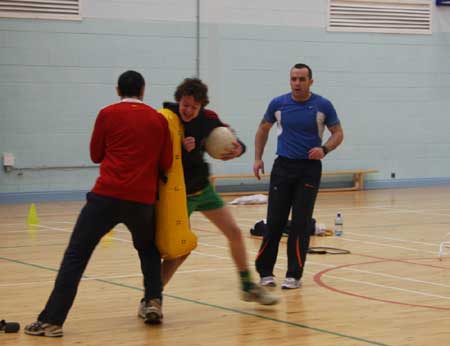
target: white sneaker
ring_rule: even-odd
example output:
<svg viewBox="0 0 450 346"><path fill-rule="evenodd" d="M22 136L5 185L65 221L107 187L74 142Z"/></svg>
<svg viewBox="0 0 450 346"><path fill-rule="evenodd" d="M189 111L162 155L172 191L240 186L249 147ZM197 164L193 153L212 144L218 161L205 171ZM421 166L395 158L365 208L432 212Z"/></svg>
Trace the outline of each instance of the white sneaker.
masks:
<svg viewBox="0 0 450 346"><path fill-rule="evenodd" d="M298 280L294 278L286 277L281 286L282 289L295 289L300 287L301 285L301 281L299 278Z"/></svg>
<svg viewBox="0 0 450 346"><path fill-rule="evenodd" d="M40 322L42 321L37 321L35 322L25 326L24 330L25 334L36 336L57 337L62 337L63 335L63 331L62 326L58 325L53 325L48 323Z"/></svg>
<svg viewBox="0 0 450 346"><path fill-rule="evenodd" d="M160 324L162 321L163 315L162 313L161 300L157 298L153 298L155 299L150 299L147 303L143 298L141 301L138 310L138 316L145 320L143 321L148 324Z"/></svg>
<svg viewBox="0 0 450 346"><path fill-rule="evenodd" d="M260 280L260 285L263 286L271 287L275 287L276 285L275 277L273 276L265 276L267 277L262 277Z"/></svg>
<svg viewBox="0 0 450 346"><path fill-rule="evenodd" d="M263 305L273 305L278 303L280 299L276 296L275 296L270 293L264 288L259 285L255 284L253 288L252 288L248 291L242 291L242 299L249 302L253 301Z"/></svg>

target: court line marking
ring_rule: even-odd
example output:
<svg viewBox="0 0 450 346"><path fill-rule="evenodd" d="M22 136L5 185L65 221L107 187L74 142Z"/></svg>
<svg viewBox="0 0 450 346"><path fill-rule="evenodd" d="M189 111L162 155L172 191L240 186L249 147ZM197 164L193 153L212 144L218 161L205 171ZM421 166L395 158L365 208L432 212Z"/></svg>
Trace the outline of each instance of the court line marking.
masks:
<svg viewBox="0 0 450 346"><path fill-rule="evenodd" d="M437 255L438 251L432 251L420 249L406 247L397 245L393 245L389 244L363 240L354 239L344 238L339 239L343 241L354 242L372 245L385 247L398 249L412 251ZM438 244L435 246L438 247Z"/></svg>
<svg viewBox="0 0 450 346"><path fill-rule="evenodd" d="M413 251L422 253L426 253L436 255L438 251L431 251L420 249L419 249L404 247L396 245L392 245L384 243L366 241L364 240L356 239L342 238L342 236L339 240L347 241L352 242L358 242L360 243L373 245L381 247L387 247L398 248L404 250ZM195 228L195 231L200 231L208 233L214 233L221 234L220 231L214 232L207 230L199 228ZM260 237L248 236L244 235L245 238L250 239L260 239ZM436 243L436 247L440 246Z"/></svg>
<svg viewBox="0 0 450 346"><path fill-rule="evenodd" d="M359 341L368 344L383 346L388 346L387 344L362 338L349 335L321 328L313 327L307 325L271 317L234 308L230 308L225 306L213 304L201 301L183 297L170 294L164 294L164 297L169 297L178 300L222 310L266 320L282 324L318 332L324 334L332 335L347 339ZM31 267L57 272L58 270L53 268L26 262L0 256L0 259ZM143 292L142 288L130 285L102 279L92 279L96 281L124 288L128 288Z"/></svg>
<svg viewBox="0 0 450 346"><path fill-rule="evenodd" d="M349 232L345 232L348 234L365 237L379 239L387 240L391 241L391 240L395 241L408 243L415 244L431 246L439 246L439 243L433 243L416 241L403 239L399 238L389 237L376 236L371 234L361 233Z"/></svg>
<svg viewBox="0 0 450 346"><path fill-rule="evenodd" d="M410 213L415 214L423 214L431 216L441 216L450 217L450 213L438 213L428 209L418 210L412 210L399 208L386 206L375 206L370 208L386 211L387 210L394 212Z"/></svg>
<svg viewBox="0 0 450 346"><path fill-rule="evenodd" d="M432 251L420 249L406 247L398 245L393 245L384 243L368 241L359 239L340 238L340 240L348 241L353 242L359 242L365 244L374 245L384 247L389 247L396 248L404 250L412 251L425 252L429 254L433 254L433 255L437 253L437 251ZM423 245L427 245L432 246L439 247L440 242L434 244L430 243L412 241L403 239L386 237L385 240L395 240L400 242ZM71 231L59 228L41 225L38 227L43 227L49 230L59 230L63 232L73 232ZM197 228L196 230L204 232L213 234L222 235L220 231L216 232ZM114 232L123 233L129 234L129 231L125 229L121 229L113 228ZM247 238L253 239L255 237L247 236ZM374 238L379 238L383 239L383 237L378 237L374 236ZM357 233L348 232L351 234L355 234ZM111 237L112 240L117 238ZM371 237L369 234L367 237Z"/></svg>
<svg viewBox="0 0 450 346"><path fill-rule="evenodd" d="M406 281L418 282L430 285L440 286L439 284L427 281L415 280L410 278L402 277L398 277L391 275L368 271L364 271L352 268L353 269L345 269L351 271L364 272L364 273L373 275L384 276L401 280ZM206 257L211 257L221 259L228 259L230 258L214 254L210 254L197 251L193 251L194 254ZM71 230L67 230L62 228L53 227L49 226L39 225L41 227L45 228L49 230L53 230L60 231L65 233L72 232ZM228 250L228 247L218 245L199 242L199 246L200 245L208 247L213 247ZM109 236L109 239L114 240L131 243L132 240ZM335 266L323 264L308 260L307 264L311 264L321 266L329 266L333 269ZM279 256L277 257L284 260L288 259L284 256ZM247 251L254 255L258 252L251 251ZM282 269L281 265L276 265L276 268ZM121 232L128 233L128 230L120 230ZM385 258L373 257L374 258L386 260ZM312 272L308 271L304 270L310 274L315 274ZM218 232L213 232L220 235L222 234ZM445 285L441 287L449 287ZM413 263L404 261L406 263Z"/></svg>
<svg viewBox="0 0 450 346"><path fill-rule="evenodd" d="M193 251L193 253L202 256L207 257L211 257L221 259L228 259L228 257L212 254L203 253L198 251ZM53 227L49 226L39 225L41 227L45 228L49 230L53 230L60 231L66 233L72 232L72 231L57 227ZM199 245L218 248L223 249L228 249L227 247L200 242ZM120 241L125 242L131 243L131 240L115 237L110 237L108 238ZM405 281L414 281L414 279L407 278L403 277L399 277L391 276L397 279ZM310 264L322 266L325 264L317 263L312 261L308 261L309 265ZM422 283L432 285L439 285L432 282L419 281ZM365 271L373 275L377 275L381 276L383 275L376 272ZM417 291L417 294L422 295L427 294L427 293ZM286 260L285 256L279 256L279 258ZM277 265L275 267L281 270L281 265ZM338 278L344 281L349 280L344 278ZM363 281L368 285L372 284L367 281ZM346 270L359 271L352 268ZM312 272L308 271L304 271L310 274L315 274ZM255 254L257 253L253 251L249 251L250 253ZM121 230L121 232L129 232L126 230ZM389 286L385 286L387 288L394 289ZM213 232L220 235L221 233L217 232ZM406 261L403 263L411 263ZM372 241L367 243L373 243ZM378 258L377 256L373 258Z"/></svg>
<svg viewBox="0 0 450 346"><path fill-rule="evenodd" d="M373 242L364 241L355 239L342 238L339 240L344 240L356 242L360 242L367 243L372 245L393 247L413 251L427 252L435 255L435 252L428 251L424 251L420 249L409 248L397 246L390 246L389 244ZM39 224L35 226L37 226L45 229L39 231L55 230L65 233L72 233L71 229L62 228L58 227L53 227ZM222 236L222 233L219 231L213 231L197 228L196 227L195 231L200 231L213 234ZM115 237L109 236L107 237L112 240L116 240L131 243L132 240ZM229 249L227 247L200 242L198 243L207 246L216 247L225 249ZM115 231L122 233L129 233L129 231L114 228L114 232ZM361 255L368 257L382 259L386 259L382 257L371 256L367 255ZM250 239L258 239L257 237L249 236L244 236L245 238ZM255 254L257 253L252 251L251 253ZM286 243L282 241L281 243Z"/></svg>
<svg viewBox="0 0 450 346"><path fill-rule="evenodd" d="M416 241L404 239L389 237L383 237L365 233L356 233L351 231L345 233L349 234L353 234L351 235L379 239L383 239L391 241L392 240L405 243L416 244L431 246L439 246L440 242L435 243L423 242ZM52 221L51 223L73 224L73 222L65 221ZM16 223L14 224L3 224L3 226L9 226L18 225L23 226L23 223ZM22 231L5 231L4 233L19 233ZM54 229L50 226L40 225L35 226L41 227L45 227L49 229ZM249 222L255 222L247 218L241 218L242 220L246 220ZM210 222L207 220L203 220L198 217L199 221ZM395 227L392 225L382 226L385 227ZM117 231L123 232L127 230L119 230ZM384 207L375 207L378 208L386 208ZM405 248L406 250L410 250L409 248ZM444 223L436 223L439 224L446 224ZM435 222L430 224L436 224ZM356 239L352 241L357 241Z"/></svg>
<svg viewBox="0 0 450 346"><path fill-rule="evenodd" d="M380 287L384 287L388 289L394 289L420 295L426 295L446 299L450 299L449 297L440 296L420 291L407 290L396 287L372 283L368 281L361 281L343 278L344 277L328 276L326 277L332 277L337 280L355 282ZM345 270L358 272L362 272L376 276L383 276L397 279L403 281L408 281L417 282L430 285L445 287L450 287L447 285L443 285L427 281L411 279L411 278L402 277L370 271L365 271L358 269L350 268L345 268ZM194 254L205 257L211 257L219 259L226 259L230 260L230 258L224 256L196 251L193 251ZM199 245L221 249L228 250L228 248L224 246L213 244L209 244L200 242ZM330 267L326 270L333 270L337 268L335 265L328 265L311 261L308 261L308 264ZM381 260L379 261L396 261L413 264L418 264L406 261L393 260L377 257L373 257ZM115 238L116 240L126 242L133 242L130 240L119 238ZM280 263L275 266L278 270L284 268ZM312 274L314 277L314 272L305 269L305 273ZM279 256L280 259L286 260L286 256ZM254 251L248 251L249 253L256 254ZM437 267L437 268L446 269L446 268Z"/></svg>
<svg viewBox="0 0 450 346"><path fill-rule="evenodd" d="M132 278L141 278L143 273L134 273L136 274L118 275L104 276L88 277L84 277L80 280L82 281L105 280L113 279ZM14 287L29 286L45 284L54 284L55 280L53 278L52 280L40 281L23 282L19 282L7 284L0 284L0 287ZM235 268L220 268L216 267L213 269L202 269L182 270L178 270L176 274L188 274L206 272L215 272L218 270L224 271L230 269L230 270Z"/></svg>
<svg viewBox="0 0 450 346"><path fill-rule="evenodd" d="M430 281L428 281L413 279L403 276L399 276L376 272L377 271L371 271L352 268L344 268L344 270L351 272L359 272L372 275L377 276L392 278L402 281L407 281L435 286L439 287L450 288L450 285L441 284ZM411 262L409 260L405 260L389 259L381 257L369 256L364 255L364 257L368 257L376 259L380 262L386 261L403 263L424 266L439 269L449 270L450 268L419 263ZM320 263L308 260L307 264L317 265L318 266L327 267L331 269L335 269L341 266ZM200 242L199 245L223 249L227 249L227 247L213 244L206 244ZM275 268L279 269L283 269L286 267L276 263ZM287 260L287 256L278 255L279 259ZM373 284L368 281L358 281L358 283L366 283L369 285ZM338 279L345 281L349 281L351 279L347 279L338 277L333 278ZM433 294L423 292L417 291L417 293L422 295ZM315 272L304 270L304 272L310 274L315 275ZM248 253L257 254L257 252L252 251L248 251ZM450 299L450 297L445 297L445 299ZM218 257L217 255L212 257ZM391 286L385 286L389 288ZM222 257L223 259L227 257ZM198 253L202 255L204 254Z"/></svg>
<svg viewBox="0 0 450 346"><path fill-rule="evenodd" d="M327 289L331 291L354 297L362 298L368 300L376 301L380 302L406 306L420 307L425 308L437 310L446 310L446 311L450 310L450 307L443 307L426 305L406 303L378 298L371 297L342 290L326 284L321 280L322 276L331 271L350 266L364 264L368 264L372 262L366 262L364 263L349 264L332 268L326 269L316 274L313 279L318 285ZM388 261L390 260L386 260L384 261L375 261L371 263L376 263ZM348 279L349 282L354 280ZM372 284L376 286L378 284ZM450 299L449 297L444 299ZM412 291L416 294L417 292Z"/></svg>
<svg viewBox="0 0 450 346"><path fill-rule="evenodd" d="M450 296L444 296L432 294L414 290L405 289L397 287L380 284L364 281L352 279L343 278L338 276L328 275L323 275L324 277L336 279L349 282L361 284L378 287L386 288L392 290L396 290L409 293L413 293L419 295L420 295L437 298L441 298L446 300L450 300ZM339 267L335 268L324 269L326 270L324 271L329 271L339 269ZM363 264L370 264L367 262L365 263L360 263ZM381 262L383 261L377 261L373 263ZM406 304L405 302L405 305L412 305L408 303ZM388 301L391 302L395 303L395 301ZM445 309L449 311L450 308ZM350 264L353 265L357 265L355 264Z"/></svg>
<svg viewBox="0 0 450 346"><path fill-rule="evenodd" d="M398 279L405 281L409 281L411 282L423 284L440 287L449 288L450 288L450 285L447 285L434 282L430 281L426 281L415 279L408 278L403 276L399 276L382 273L378 272L363 270L352 268L351 269L347 268L343 268L343 270L348 270L353 272L353 271L371 275L384 277Z"/></svg>

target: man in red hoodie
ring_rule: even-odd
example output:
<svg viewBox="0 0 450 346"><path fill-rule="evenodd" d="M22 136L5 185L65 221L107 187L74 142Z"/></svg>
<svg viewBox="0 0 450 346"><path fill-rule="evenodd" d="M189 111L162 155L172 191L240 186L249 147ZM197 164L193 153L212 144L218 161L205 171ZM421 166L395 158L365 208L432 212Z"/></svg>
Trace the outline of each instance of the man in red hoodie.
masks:
<svg viewBox="0 0 450 346"><path fill-rule="evenodd" d="M98 115L90 143L90 152L92 161L100 164L100 174L91 192L87 193L87 201L79 216L63 258L53 290L44 309L39 315L37 321L25 327L25 334L53 337L63 337L62 326L73 303L79 283L94 249L104 235L119 223L125 224L131 233L134 246L139 255L144 280L145 322L151 324L160 323L162 318L161 305L162 292L160 255L155 243L154 205L156 198L159 174L171 167L172 161L172 146L167 122L163 116L142 102L146 82L139 73L134 71L127 71L119 77L117 89L121 102L103 108Z"/></svg>

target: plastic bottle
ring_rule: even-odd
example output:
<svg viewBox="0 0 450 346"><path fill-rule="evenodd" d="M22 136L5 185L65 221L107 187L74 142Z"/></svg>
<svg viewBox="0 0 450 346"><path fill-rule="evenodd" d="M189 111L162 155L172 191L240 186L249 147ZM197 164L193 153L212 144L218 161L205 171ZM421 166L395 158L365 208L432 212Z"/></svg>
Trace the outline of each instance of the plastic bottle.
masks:
<svg viewBox="0 0 450 346"><path fill-rule="evenodd" d="M335 236L342 236L343 234L343 217L341 213L339 212L338 212L335 219L334 232Z"/></svg>

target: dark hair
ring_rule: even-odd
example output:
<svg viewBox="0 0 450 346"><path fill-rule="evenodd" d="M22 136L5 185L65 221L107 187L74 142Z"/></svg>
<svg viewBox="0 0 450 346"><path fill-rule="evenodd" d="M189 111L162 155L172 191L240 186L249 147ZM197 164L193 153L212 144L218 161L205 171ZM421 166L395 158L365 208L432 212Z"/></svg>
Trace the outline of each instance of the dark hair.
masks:
<svg viewBox="0 0 450 346"><path fill-rule="evenodd" d="M311 68L307 65L302 63L298 63L296 64L291 68L294 69L294 68L297 69L306 68L308 71L308 75L309 79L312 79L312 72Z"/></svg>
<svg viewBox="0 0 450 346"><path fill-rule="evenodd" d="M130 70L123 73L119 76L118 83L118 89L120 96L125 97L137 97L141 96L142 90L145 85L145 81L142 75L135 71Z"/></svg>
<svg viewBox="0 0 450 346"><path fill-rule="evenodd" d="M199 78L185 78L181 84L179 84L174 94L174 97L177 102L179 102L183 96L192 96L196 102L199 102L204 108L208 103L209 105L208 89L207 85L202 82Z"/></svg>

